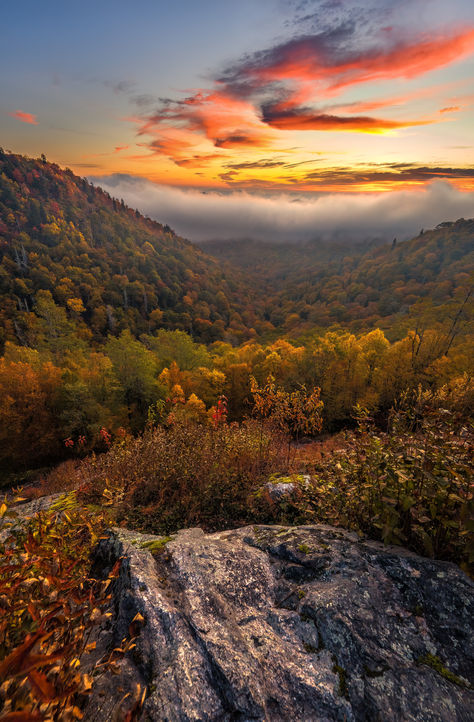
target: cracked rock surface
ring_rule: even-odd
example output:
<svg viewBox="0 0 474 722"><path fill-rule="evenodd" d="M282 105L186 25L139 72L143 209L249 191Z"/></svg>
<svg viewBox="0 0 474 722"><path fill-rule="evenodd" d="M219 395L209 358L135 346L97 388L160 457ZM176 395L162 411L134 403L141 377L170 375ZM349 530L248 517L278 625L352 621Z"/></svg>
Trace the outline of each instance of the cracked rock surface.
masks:
<svg viewBox="0 0 474 722"><path fill-rule="evenodd" d="M206 535L199 529L181 531L165 544L156 544L161 538L120 530L99 548L98 562L105 571L119 555L125 557L115 591L115 615L107 645L120 643L137 611L144 617L134 650L121 663L118 675L99 678L85 712L86 720L117 720L125 718L124 698L131 700L137 683L147 692L140 719L170 722L229 720L328 720L352 721L367 720L419 722L435 720L467 722L473 718L474 640L471 627L474 616L473 582L454 565L422 558L400 548L359 540L356 535L323 525L294 527L258 526Z"/></svg>

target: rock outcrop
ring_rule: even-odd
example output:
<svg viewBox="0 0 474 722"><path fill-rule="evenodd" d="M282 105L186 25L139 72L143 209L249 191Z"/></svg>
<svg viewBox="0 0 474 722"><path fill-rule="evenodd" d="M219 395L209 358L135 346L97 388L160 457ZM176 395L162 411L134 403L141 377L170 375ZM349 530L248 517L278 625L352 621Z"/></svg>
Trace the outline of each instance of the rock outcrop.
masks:
<svg viewBox="0 0 474 722"><path fill-rule="evenodd" d="M449 721L473 719L474 604L473 583L454 565L422 558L404 550L358 539L356 535L323 525L289 528L269 526L250 527L207 535L199 529L181 531L170 540L121 531L102 544L97 563L105 567L123 555L122 571L115 590L116 610L111 630L103 635L102 645L118 645L138 612L141 624L134 649L119 664L118 674L99 677L85 713L86 720L123 720L137 689L147 689L140 719L172 722L228 720L312 720Z"/></svg>

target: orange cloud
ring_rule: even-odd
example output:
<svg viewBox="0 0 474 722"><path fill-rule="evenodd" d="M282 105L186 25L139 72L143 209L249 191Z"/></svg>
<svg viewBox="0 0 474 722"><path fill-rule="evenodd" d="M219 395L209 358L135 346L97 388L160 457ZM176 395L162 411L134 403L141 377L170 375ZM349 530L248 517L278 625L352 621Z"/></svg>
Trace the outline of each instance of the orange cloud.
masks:
<svg viewBox="0 0 474 722"><path fill-rule="evenodd" d="M430 120L408 121L395 121L364 116L340 116L321 113L312 113L304 109L297 110L284 113L275 113L270 110L264 116L265 122L272 126L281 130L338 130L377 133L385 131L414 126L429 124Z"/></svg>
<svg viewBox="0 0 474 722"><path fill-rule="evenodd" d="M207 155L210 159L211 148L266 147L275 135L261 120L255 107L251 103L234 98L218 92L197 91L194 95L180 101L166 104L154 115L132 119L138 124L138 135L152 135L153 139L147 146L156 154L164 154L180 165L195 165L188 161L196 156L203 157L203 149L207 146ZM212 158L217 158L218 154L212 153Z"/></svg>
<svg viewBox="0 0 474 722"><path fill-rule="evenodd" d="M362 58L360 62L356 61L340 68L341 78L332 86L339 88L356 83L366 82L370 80L388 79L396 77L412 78L441 67L460 59L474 51L474 29L470 28L454 34L445 36L441 35L436 38L410 44L401 43L393 49L386 52L375 53L370 57Z"/></svg>
<svg viewBox="0 0 474 722"><path fill-rule="evenodd" d="M25 123L35 125L39 125L37 120L36 115L20 110L16 110L16 111L7 113L12 117L17 119Z"/></svg>
<svg viewBox="0 0 474 722"><path fill-rule="evenodd" d="M448 181L462 190L474 190L474 171L471 167L424 166L414 163L360 164L345 167L341 166L332 167L324 165L311 168L305 172L292 172L289 164L268 162L264 159L259 162L240 163L226 166L228 170L220 175L221 180L234 188L244 189L253 187L267 190L288 189L305 191L334 192L379 192L400 189L420 188L435 180ZM245 176L246 169L268 168L280 166L282 172L275 177L271 175L263 178ZM240 175L240 170L244 171L244 176Z"/></svg>
<svg viewBox="0 0 474 722"><path fill-rule="evenodd" d="M340 94L347 86L401 77L412 78L459 59L474 51L474 28L411 41L402 40L391 46L386 43L364 51L348 50L346 46L352 39L353 28L341 28L313 35L300 37L258 53L223 74L219 81L230 95L257 99L263 94L273 96L273 100L266 98L262 104L264 119L268 124L279 129L336 130L349 130L351 123L345 119L338 121L326 118L326 111L319 109L310 114L317 118L311 121L301 109L302 104L308 105L312 101ZM390 125L390 121L380 121L364 118L359 122L354 118L353 127L357 129L379 126L379 130L425 124L424 120ZM391 99L349 105L345 110L359 114L389 105ZM414 93L393 99L398 104L416 97ZM292 113L305 116L298 125L291 119ZM422 94L430 95L433 90L429 89Z"/></svg>
<svg viewBox="0 0 474 722"><path fill-rule="evenodd" d="M216 160L223 161L227 157L226 154L220 153L203 153L201 154L195 154L189 157L180 159L174 159L174 161L178 166L188 168L206 168L211 161Z"/></svg>
<svg viewBox="0 0 474 722"><path fill-rule="evenodd" d="M397 37L395 29L372 38L371 45L354 22L311 35L305 34L248 56L226 69L208 89L197 89L182 99L161 100L156 111L132 118L148 154L135 158L141 160L162 157L168 180L171 175L168 159L182 170L182 174L175 168L178 178L205 167L209 182L272 184L297 182L296 177L281 177L282 164L272 159L265 164L256 163L252 156L255 149L281 154L286 144L285 133L292 131L313 131L381 133L446 121L441 114L455 111L465 103L447 94L452 92L453 83L408 92L402 95L349 102L337 101L348 87L395 78L413 78L460 59L474 50L474 28L456 29L413 38ZM380 109L403 105L410 101L437 96L439 112L433 110L430 116L406 118L380 117ZM373 182L387 184L403 181L400 177L382 178L378 175ZM243 178L252 167L266 178ZM403 178L409 183L425 183L426 179ZM288 150L296 153L299 161L301 148ZM314 178L306 178L306 182L316 183ZM338 178L330 182L346 182Z"/></svg>
<svg viewBox="0 0 474 722"><path fill-rule="evenodd" d="M446 101L451 104L442 107L438 112L443 113L455 112L463 110L472 105L474 101L474 94L465 94L451 97Z"/></svg>
<svg viewBox="0 0 474 722"><path fill-rule="evenodd" d="M454 83L446 83L425 88L418 88L411 92L396 96L389 96L363 101L357 101L331 104L331 106L325 107L326 112L328 108L332 111L361 114L384 108L391 108L408 104L411 100L419 100L423 98L427 98L438 97L447 91L452 89Z"/></svg>
<svg viewBox="0 0 474 722"><path fill-rule="evenodd" d="M326 168L311 171L305 175L305 180L317 182L324 186L335 183L339 186L369 185L379 183L387 183L397 185L411 183L425 184L430 181L442 179L452 181L468 182L472 185L474 178L473 168L459 167L425 166L414 163L392 163L383 165L369 164L365 166Z"/></svg>
<svg viewBox="0 0 474 722"><path fill-rule="evenodd" d="M216 82L215 90L198 90L183 100L165 101L156 113L137 119L140 135L151 135L155 139L148 145L153 152L166 154L176 162L184 164L205 139L218 148L271 147L276 137L273 131L298 130L381 132L436 122L432 119L395 120L370 117L366 112L395 103L399 104L415 97L415 93L396 98L354 103L345 107L346 114L339 115L320 108L311 108L308 103L316 94L321 98L340 93L345 87L370 81L398 77L414 77L458 59L474 49L474 28L442 34L437 37L398 42L387 47L387 43L361 51L346 49L353 30L344 29L296 38L250 57L224 73Z"/></svg>
<svg viewBox="0 0 474 722"><path fill-rule="evenodd" d="M469 29L428 39L398 42L394 47L381 46L377 48L359 52L343 52L328 39L329 33L297 38L270 50L245 63L230 76L230 85L238 89L242 87L242 80L246 79L249 87L260 87L273 82L292 81L297 85L297 103L301 102L301 84L313 83L313 91L330 95L345 87L370 81L402 77L412 78L460 59L474 50L474 27ZM308 86L305 86L303 95L306 95Z"/></svg>

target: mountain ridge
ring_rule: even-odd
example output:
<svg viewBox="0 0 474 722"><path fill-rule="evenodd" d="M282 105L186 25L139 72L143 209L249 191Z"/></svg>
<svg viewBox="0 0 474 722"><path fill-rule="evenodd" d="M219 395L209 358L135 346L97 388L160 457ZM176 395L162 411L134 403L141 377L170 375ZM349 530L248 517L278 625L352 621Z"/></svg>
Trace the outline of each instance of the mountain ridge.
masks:
<svg viewBox="0 0 474 722"><path fill-rule="evenodd" d="M13 327L27 324L39 291L50 292L58 305L76 314L96 338L128 328L137 335L157 326L188 331L194 336L207 342L223 337L227 331L239 341L249 336L247 329L258 322L258 318L241 299L252 295L252 289L234 272L226 275L225 268L190 242L177 236L169 227L145 217L87 181L54 164L1 152L0 157L0 294L3 304L2 324L9 338L19 333ZM246 312L248 316L245 326L239 321L238 314ZM237 313L232 324L231 306Z"/></svg>
<svg viewBox="0 0 474 722"><path fill-rule="evenodd" d="M1 344L8 340L28 345L37 332L38 298L61 307L88 342L100 343L109 334L117 334L127 328L136 336L159 328L183 330L205 344L223 340L234 345L249 339L304 334L313 328L346 327L356 331L377 327L393 330L394 338L422 301L444 311L470 283L474 267L474 219L444 222L410 240L382 245L351 245L320 242L294 244L241 242L238 246L223 242L194 244L176 235L170 227L149 219L72 172L42 159L32 159L1 151L0 156L0 254Z"/></svg>
<svg viewBox="0 0 474 722"><path fill-rule="evenodd" d="M386 329L410 313L410 308L422 300L430 300L435 307L448 304L460 288L472 285L474 269L474 219L461 219L451 222L443 222L433 229L421 232L414 238L400 242L395 239L389 244L366 246L332 245L324 242L315 242L303 244L244 244L237 249L224 242L202 244L205 250L216 258L230 262L253 277L253 283L265 284L266 292L274 294L274 306L283 309L283 315L297 315L304 326L327 326L333 323L342 323L356 329L379 325ZM270 315L270 320L277 326L281 325L277 318Z"/></svg>

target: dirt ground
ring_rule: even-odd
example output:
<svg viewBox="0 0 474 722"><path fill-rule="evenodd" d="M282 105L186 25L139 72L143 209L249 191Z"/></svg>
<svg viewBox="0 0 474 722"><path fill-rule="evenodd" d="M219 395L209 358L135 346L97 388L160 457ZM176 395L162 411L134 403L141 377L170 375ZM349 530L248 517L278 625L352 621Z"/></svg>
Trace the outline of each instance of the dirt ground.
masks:
<svg viewBox="0 0 474 722"><path fill-rule="evenodd" d="M292 461L292 465L295 471L301 471L309 469L311 465L320 461L326 456L331 454L336 451L343 451L345 444L345 437L344 432L333 434L328 434L316 440L300 443L294 447L294 455Z"/></svg>

